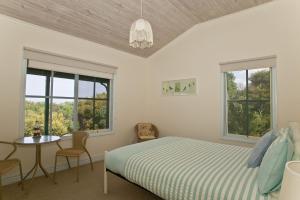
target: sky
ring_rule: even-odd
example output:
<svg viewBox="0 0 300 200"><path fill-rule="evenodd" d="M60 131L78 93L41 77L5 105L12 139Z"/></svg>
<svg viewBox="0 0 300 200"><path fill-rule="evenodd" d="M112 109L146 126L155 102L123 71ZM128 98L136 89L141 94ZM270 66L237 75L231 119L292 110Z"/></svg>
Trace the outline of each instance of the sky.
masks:
<svg viewBox="0 0 300 200"><path fill-rule="evenodd" d="M46 78L45 76L41 76L28 74L26 80L26 95L33 95L44 96L45 94L45 90ZM71 79L58 78L54 77L53 80L53 96L68 97L74 97L74 87L75 81ZM79 81L79 97L84 97L88 98L93 97L93 82L85 81ZM101 83L96 83L96 94L106 92L106 91L105 87L100 84ZM74 100L70 99L56 99L55 102L58 103L62 103L67 101L71 102ZM43 99L30 98L31 101L37 102L44 101Z"/></svg>
<svg viewBox="0 0 300 200"><path fill-rule="evenodd" d="M240 88L241 89L245 88L246 86L246 71L244 70L242 71L234 71L233 73L235 76L235 81ZM264 68L262 69L254 69L248 70L248 76L251 77L252 75L253 74L259 71L262 71L269 70L269 68Z"/></svg>

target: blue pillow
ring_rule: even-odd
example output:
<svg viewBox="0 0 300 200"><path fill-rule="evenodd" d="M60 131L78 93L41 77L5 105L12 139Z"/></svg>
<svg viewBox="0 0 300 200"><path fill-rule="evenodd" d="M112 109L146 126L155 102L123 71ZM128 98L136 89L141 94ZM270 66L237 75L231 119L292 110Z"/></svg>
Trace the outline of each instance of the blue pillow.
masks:
<svg viewBox="0 0 300 200"><path fill-rule="evenodd" d="M286 162L291 160L293 155L294 147L288 133L288 129L282 129L280 134L277 138L271 145L267 151L263 159L260 167L258 171L257 181L259 190L261 194L267 194L280 188L284 172Z"/></svg>
<svg viewBox="0 0 300 200"><path fill-rule="evenodd" d="M267 150L272 143L276 138L276 135L270 132L266 134L257 142L257 143L252 151L252 152L249 157L248 162L248 167L250 168L254 168L260 166L260 165L265 154Z"/></svg>

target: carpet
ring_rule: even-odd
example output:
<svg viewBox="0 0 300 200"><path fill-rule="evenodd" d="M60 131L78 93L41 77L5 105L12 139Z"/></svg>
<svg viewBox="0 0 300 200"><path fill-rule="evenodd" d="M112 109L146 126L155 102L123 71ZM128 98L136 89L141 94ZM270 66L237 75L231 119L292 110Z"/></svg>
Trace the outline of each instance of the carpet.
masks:
<svg viewBox="0 0 300 200"><path fill-rule="evenodd" d="M124 180L108 172L108 195L103 195L103 162L98 162L94 164L94 171L91 170L89 165L80 166L80 179L78 184L75 180L76 176L75 168L63 171L57 173L57 184L55 184L45 177L38 177L32 180L28 180L24 183L25 188L23 192L17 184L8 185L3 187L3 200L159 200L161 199L151 193Z"/></svg>

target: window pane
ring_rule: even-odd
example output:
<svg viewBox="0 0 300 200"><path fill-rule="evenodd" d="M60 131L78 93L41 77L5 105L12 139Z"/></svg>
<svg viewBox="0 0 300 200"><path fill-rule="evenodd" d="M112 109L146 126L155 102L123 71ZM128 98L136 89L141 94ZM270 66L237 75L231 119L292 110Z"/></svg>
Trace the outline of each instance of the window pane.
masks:
<svg viewBox="0 0 300 200"><path fill-rule="evenodd" d="M25 101L25 136L32 136L33 134L33 129L36 123L37 120L39 124L41 129L41 134L44 134L44 130L45 110L45 98L26 98Z"/></svg>
<svg viewBox="0 0 300 200"><path fill-rule="evenodd" d="M53 80L53 96L60 97L74 97L74 84L75 82L73 77L73 79L67 78L58 77L54 77Z"/></svg>
<svg viewBox="0 0 300 200"><path fill-rule="evenodd" d="M228 102L228 133L230 134L247 135L246 126L246 103L244 102Z"/></svg>
<svg viewBox="0 0 300 200"><path fill-rule="evenodd" d="M244 70L245 71L241 71L227 72L226 74L227 86L227 90L228 98L231 99L235 99L244 100L246 97L246 89L245 91L246 85L246 71Z"/></svg>
<svg viewBox="0 0 300 200"><path fill-rule="evenodd" d="M96 91L95 98L100 98L104 99L102 98L107 98L107 90L108 84L106 83L102 83L102 84L98 82L96 82Z"/></svg>
<svg viewBox="0 0 300 200"><path fill-rule="evenodd" d="M93 100L79 100L78 105L78 120L79 130L93 130Z"/></svg>
<svg viewBox="0 0 300 200"><path fill-rule="evenodd" d="M270 102L251 102L253 103L249 103L249 108L248 106L249 112L249 128L250 130L249 135L252 136L258 137L263 136L266 132L270 130L271 126L270 106Z"/></svg>
<svg viewBox="0 0 300 200"><path fill-rule="evenodd" d="M79 80L79 95L78 93L79 98L93 98L94 96L94 82L90 81L83 80Z"/></svg>
<svg viewBox="0 0 300 200"><path fill-rule="evenodd" d="M105 100L96 100L95 103L95 129L105 129L109 128L107 123L109 122L107 115L108 114L107 105L107 101Z"/></svg>
<svg viewBox="0 0 300 200"><path fill-rule="evenodd" d="M248 98L252 100L269 100L270 98L270 70L269 68L266 68L262 69L253 69L248 71L248 89L249 93L248 94Z"/></svg>
<svg viewBox="0 0 300 200"><path fill-rule="evenodd" d="M53 135L57 135L61 136L65 134L70 133L73 131L73 112L74 100L66 99L53 99L52 110L52 128L51 132Z"/></svg>
<svg viewBox="0 0 300 200"><path fill-rule="evenodd" d="M46 76L37 75L27 74L26 77L26 95L32 95L41 96L45 96Z"/></svg>

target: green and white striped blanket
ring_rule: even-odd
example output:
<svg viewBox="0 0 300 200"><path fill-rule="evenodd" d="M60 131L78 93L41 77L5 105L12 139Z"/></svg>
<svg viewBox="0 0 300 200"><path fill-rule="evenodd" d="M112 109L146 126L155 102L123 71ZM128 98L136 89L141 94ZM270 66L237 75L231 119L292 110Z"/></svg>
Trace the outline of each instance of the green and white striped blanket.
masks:
<svg viewBox="0 0 300 200"><path fill-rule="evenodd" d="M166 200L266 200L271 199L267 196L262 196L259 194L256 179L258 168L254 169L247 168L246 161L251 150L252 149L228 145L212 143L203 141L184 138L177 138L171 137L169 142L161 142L160 145L137 152L129 156L124 165L124 171L119 173L129 180L141 186ZM163 140L167 141L168 139L164 138Z"/></svg>

